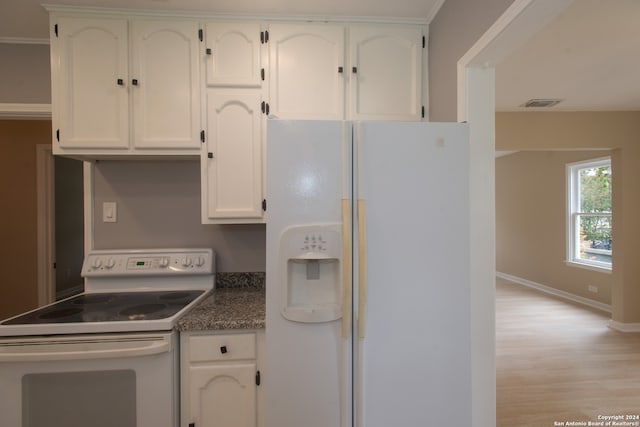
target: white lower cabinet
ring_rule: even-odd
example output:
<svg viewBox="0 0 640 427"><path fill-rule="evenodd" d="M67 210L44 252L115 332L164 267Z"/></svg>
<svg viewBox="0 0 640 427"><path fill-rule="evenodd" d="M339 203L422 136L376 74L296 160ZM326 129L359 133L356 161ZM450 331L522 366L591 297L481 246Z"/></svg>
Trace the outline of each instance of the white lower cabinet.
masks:
<svg viewBox="0 0 640 427"><path fill-rule="evenodd" d="M181 333L181 427L256 427L262 425L260 414L260 397L259 388L260 380L258 348L263 341L264 334L260 332L233 334L224 333L216 334L201 332Z"/></svg>

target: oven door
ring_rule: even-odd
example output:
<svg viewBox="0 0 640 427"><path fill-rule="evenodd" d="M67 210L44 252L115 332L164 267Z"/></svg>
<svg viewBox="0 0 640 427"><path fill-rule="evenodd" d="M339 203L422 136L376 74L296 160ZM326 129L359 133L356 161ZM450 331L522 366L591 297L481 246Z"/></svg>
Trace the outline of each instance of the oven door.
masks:
<svg viewBox="0 0 640 427"><path fill-rule="evenodd" d="M175 333L107 334L0 339L0 426L45 427L113 427L173 427L177 426L177 393L178 389L177 372L177 356Z"/></svg>

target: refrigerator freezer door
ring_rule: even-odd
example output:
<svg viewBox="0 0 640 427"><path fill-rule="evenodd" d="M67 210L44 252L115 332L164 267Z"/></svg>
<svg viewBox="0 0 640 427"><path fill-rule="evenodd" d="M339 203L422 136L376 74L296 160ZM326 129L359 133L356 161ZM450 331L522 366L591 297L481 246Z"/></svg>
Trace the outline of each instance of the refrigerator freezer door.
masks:
<svg viewBox="0 0 640 427"><path fill-rule="evenodd" d="M351 341L342 337L341 310L336 310L336 320L319 323L305 323L286 319L282 314L282 287L287 285L286 273L279 250L288 230L309 226L330 225L339 233L343 207L342 199L350 197L350 176L347 172L350 161L351 124L338 121L290 121L269 119L268 124L267 153L267 209L266 314L266 367L264 375L265 393L265 419L267 427L336 427L350 425L351 413L350 362ZM343 265L342 259L345 255L340 252L339 266ZM316 273L312 268L308 273L312 278ZM341 277L341 272L335 271L336 276Z"/></svg>
<svg viewBox="0 0 640 427"><path fill-rule="evenodd" d="M358 253L366 253L366 294L362 289L353 296L367 299L353 305L360 308L356 316L365 322L359 327L354 356L356 367L356 420L359 427L471 425L471 407L469 261L469 159L468 130L465 124L399 123L369 122L356 124L357 193L359 216L366 227L366 239L359 239L367 248L359 248Z"/></svg>

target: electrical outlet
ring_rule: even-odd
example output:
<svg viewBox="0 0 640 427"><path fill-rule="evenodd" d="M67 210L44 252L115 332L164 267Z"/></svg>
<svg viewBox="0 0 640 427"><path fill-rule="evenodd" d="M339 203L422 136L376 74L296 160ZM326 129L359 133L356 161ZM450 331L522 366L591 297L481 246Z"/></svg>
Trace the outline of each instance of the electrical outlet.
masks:
<svg viewBox="0 0 640 427"><path fill-rule="evenodd" d="M594 285L589 285L588 287L588 291L594 293L598 293L598 287Z"/></svg>

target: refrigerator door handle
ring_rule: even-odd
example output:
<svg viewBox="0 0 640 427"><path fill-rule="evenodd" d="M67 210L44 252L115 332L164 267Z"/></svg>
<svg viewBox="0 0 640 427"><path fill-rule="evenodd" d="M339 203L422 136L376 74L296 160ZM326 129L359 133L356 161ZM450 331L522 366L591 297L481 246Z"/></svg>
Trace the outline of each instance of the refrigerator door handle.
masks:
<svg viewBox="0 0 640 427"><path fill-rule="evenodd" d="M346 340L350 336L352 296L352 261L351 257L352 249L351 220L350 199L342 199L342 260L343 264L342 273L343 286L342 305L342 338Z"/></svg>
<svg viewBox="0 0 640 427"><path fill-rule="evenodd" d="M366 313L366 301L367 289L366 266L366 222L365 201L362 199L358 199L357 207L358 235L358 339L365 339Z"/></svg>

